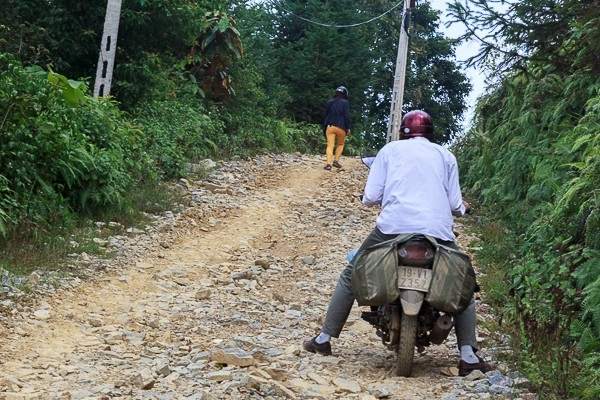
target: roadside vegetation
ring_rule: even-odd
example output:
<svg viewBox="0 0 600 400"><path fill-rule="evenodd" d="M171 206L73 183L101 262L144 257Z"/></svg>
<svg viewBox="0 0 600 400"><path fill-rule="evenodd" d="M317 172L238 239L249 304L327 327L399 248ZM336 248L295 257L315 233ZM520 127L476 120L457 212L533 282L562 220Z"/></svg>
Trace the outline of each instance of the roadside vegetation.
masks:
<svg viewBox="0 0 600 400"><path fill-rule="evenodd" d="M598 57L600 38L600 8L596 2L574 2L535 1L515 2L502 14L493 12L491 1L478 0L468 8L456 2L453 9L454 18L466 22L481 33L502 30L502 49L498 44L498 37L491 34L483 40L481 53L472 61L493 66L491 86L478 102L476 118L471 129L455 146L462 169L463 185L482 207L480 264L484 265L487 275L484 279L488 301L495 306L502 328L512 336L512 359L520 371L526 373L543 399L594 399L600 397L600 279L600 205L598 193L600 178L600 63Z"/></svg>

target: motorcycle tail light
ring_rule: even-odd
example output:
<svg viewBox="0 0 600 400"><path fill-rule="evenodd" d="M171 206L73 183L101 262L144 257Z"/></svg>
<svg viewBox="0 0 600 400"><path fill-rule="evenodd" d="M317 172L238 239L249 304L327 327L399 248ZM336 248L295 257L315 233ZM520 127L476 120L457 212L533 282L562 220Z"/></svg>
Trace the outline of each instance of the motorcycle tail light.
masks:
<svg viewBox="0 0 600 400"><path fill-rule="evenodd" d="M432 265L435 252L432 246L425 242L417 241L413 241L401 245L398 249L399 262L401 265L424 266Z"/></svg>

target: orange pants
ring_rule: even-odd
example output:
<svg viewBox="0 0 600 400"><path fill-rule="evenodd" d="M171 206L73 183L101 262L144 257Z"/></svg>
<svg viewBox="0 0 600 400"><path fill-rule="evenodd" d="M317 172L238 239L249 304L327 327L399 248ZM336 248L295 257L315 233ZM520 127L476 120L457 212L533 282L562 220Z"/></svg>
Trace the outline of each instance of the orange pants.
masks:
<svg viewBox="0 0 600 400"><path fill-rule="evenodd" d="M327 164L331 164L333 160L338 161L340 160L344 147L344 144L346 136L346 131L336 126L329 125L326 131L327 145L326 152L326 156ZM335 158L334 155L334 146L337 139L337 146L335 149Z"/></svg>

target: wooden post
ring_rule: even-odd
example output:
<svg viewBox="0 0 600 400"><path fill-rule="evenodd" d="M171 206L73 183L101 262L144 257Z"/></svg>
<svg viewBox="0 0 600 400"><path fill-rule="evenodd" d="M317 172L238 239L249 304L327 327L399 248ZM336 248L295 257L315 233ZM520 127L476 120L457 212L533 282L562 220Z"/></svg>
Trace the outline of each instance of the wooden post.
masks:
<svg viewBox="0 0 600 400"><path fill-rule="evenodd" d="M400 124L402 116L402 108L404 91L409 39L409 33L412 9L415 7L415 0L404 0L401 31L399 40L394 81L387 138L387 142L398 140L400 135Z"/></svg>
<svg viewBox="0 0 600 400"><path fill-rule="evenodd" d="M97 68L94 92L94 98L103 97L108 97L110 92L114 65L116 50L117 38L120 16L122 0L108 0L103 33Z"/></svg>

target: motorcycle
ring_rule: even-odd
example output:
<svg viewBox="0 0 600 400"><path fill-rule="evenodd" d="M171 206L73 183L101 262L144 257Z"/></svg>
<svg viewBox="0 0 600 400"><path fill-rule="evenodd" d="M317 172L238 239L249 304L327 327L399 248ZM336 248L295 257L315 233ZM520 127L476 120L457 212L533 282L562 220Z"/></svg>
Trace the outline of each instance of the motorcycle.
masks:
<svg viewBox="0 0 600 400"><path fill-rule="evenodd" d="M398 246L398 272L397 285L400 295L394 302L380 306L371 306L371 311L363 311L360 317L375 327L377 335L388 349L396 353L396 372L398 376L410 377L412 373L413 362L416 348L419 353L423 352L430 344L442 344L449 334L453 326L453 320L452 315L440 311L424 300L432 280L432 269L436 251L432 244L422 236L415 236L414 238Z"/></svg>
<svg viewBox="0 0 600 400"><path fill-rule="evenodd" d="M414 234L408 240L397 244L397 288L400 295L395 300L385 305L371 306L370 311L363 311L360 317L375 327L377 335L388 350L396 352L396 375L406 377L411 377L416 347L419 354L432 344L441 345L449 334L454 324L452 313L439 310L439 302L437 308L428 301L428 294L432 288L434 262L438 251L447 253L446 248L441 249L424 235ZM369 168L374 157L363 157L363 161ZM354 258L357 250L353 250L348 256L349 261ZM472 277L474 283L474 271Z"/></svg>

